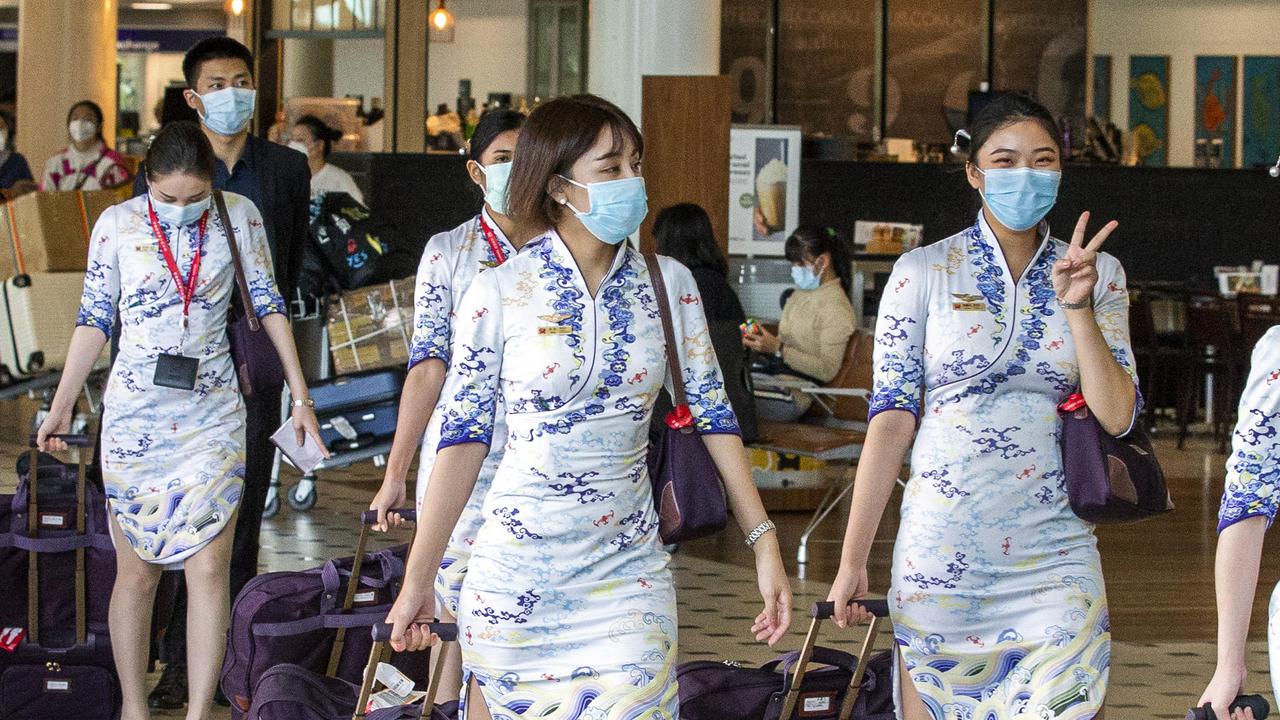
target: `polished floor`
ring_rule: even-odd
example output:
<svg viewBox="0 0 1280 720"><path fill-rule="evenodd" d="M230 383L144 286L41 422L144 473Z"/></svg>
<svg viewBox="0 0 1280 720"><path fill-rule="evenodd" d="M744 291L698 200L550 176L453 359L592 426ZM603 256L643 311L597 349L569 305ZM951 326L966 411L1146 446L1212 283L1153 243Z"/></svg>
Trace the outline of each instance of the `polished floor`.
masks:
<svg viewBox="0 0 1280 720"><path fill-rule="evenodd" d="M1157 435L1157 449L1170 480L1177 510L1168 516L1136 525L1104 527L1098 531L1104 564L1115 639L1108 706L1110 718L1182 718L1213 672L1215 627L1213 582L1216 512L1222 485L1224 457L1213 452L1217 444L1205 437L1194 437L1181 452L1165 436ZM759 665L785 650L797 648L807 623L802 610L782 647L771 649L751 640L747 630L759 607L751 566L752 557L734 531L687 545L674 556L674 567L680 602L681 658L685 660L715 658ZM305 568L353 550L356 514L372 495L381 473L370 464L322 475L318 505L306 514L284 507L278 516L263 523L263 571ZM807 567L797 567L794 554L807 514L789 513L775 515L796 594L796 606L803 609L824 595L837 566L844 512L834 514L818 532ZM1265 644L1265 607L1270 590L1280 578L1280 552L1265 553L1250 642L1251 691L1269 693ZM897 524L895 496L878 533L871 571L873 588L888 587L888 565ZM0 491L10 491L14 480L13 461L21 448L0 445ZM821 642L854 650L861 639L858 630L838 634L832 626ZM885 634L878 645L885 648L889 639ZM156 717L183 717L178 713ZM214 716L227 717L225 709Z"/></svg>

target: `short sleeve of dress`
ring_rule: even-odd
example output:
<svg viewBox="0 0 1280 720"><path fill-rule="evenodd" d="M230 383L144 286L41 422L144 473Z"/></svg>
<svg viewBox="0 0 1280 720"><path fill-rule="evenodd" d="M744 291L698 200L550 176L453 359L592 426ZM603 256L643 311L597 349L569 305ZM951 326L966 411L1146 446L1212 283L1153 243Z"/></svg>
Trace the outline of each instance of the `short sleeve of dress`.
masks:
<svg viewBox="0 0 1280 720"><path fill-rule="evenodd" d="M1095 287L1094 298L1094 313L1095 319L1113 356L1130 376L1135 385L1136 399L1133 418L1126 433L1130 431L1140 416L1143 402L1140 391L1136 365L1131 343L1129 326L1129 296L1125 271L1119 261L1109 254L1101 254L1098 258L1099 279Z"/></svg>
<svg viewBox="0 0 1280 720"><path fill-rule="evenodd" d="M1233 434L1232 453L1227 462L1225 489L1220 508L1218 532L1248 517L1265 516L1269 527L1280 508L1280 371L1280 326L1275 326L1259 341L1252 354L1250 374L1239 405L1237 425Z"/></svg>
<svg viewBox="0 0 1280 720"><path fill-rule="evenodd" d="M450 361L450 346L453 304L451 288L453 263L452 258L451 236L446 232L433 237L426 247L418 266L414 299L414 327L410 348L408 365L410 369L427 359L439 359L447 365Z"/></svg>
<svg viewBox="0 0 1280 720"><path fill-rule="evenodd" d="M450 353L452 358L436 411L442 417L439 449L465 443L491 444L494 427L496 402L499 395L499 382L505 339L502 323L502 300L495 272L482 272L473 282L461 301Z"/></svg>
<svg viewBox="0 0 1280 720"><path fill-rule="evenodd" d="M684 265L666 258L658 258L666 286L687 400L699 434L741 434L736 416L730 404L721 369L712 342L700 294L691 273ZM672 387L670 373L666 372L665 386L670 393Z"/></svg>
<svg viewBox="0 0 1280 720"><path fill-rule="evenodd" d="M288 314L288 308L277 288L265 226L258 210L248 198L227 196L228 212L234 225L250 296L256 315L260 318L273 313Z"/></svg>
<svg viewBox="0 0 1280 720"><path fill-rule="evenodd" d="M120 295L120 275L117 259L117 225L116 216L119 211L117 206L109 209L100 216L93 229L81 302L76 325L98 328L106 337L111 338Z"/></svg>
<svg viewBox="0 0 1280 720"><path fill-rule="evenodd" d="M874 339L873 362L873 387L868 419L887 410L906 410L919 418L924 379L923 349L928 306L927 268L924 263L923 251L917 250L901 257L895 264L880 301Z"/></svg>

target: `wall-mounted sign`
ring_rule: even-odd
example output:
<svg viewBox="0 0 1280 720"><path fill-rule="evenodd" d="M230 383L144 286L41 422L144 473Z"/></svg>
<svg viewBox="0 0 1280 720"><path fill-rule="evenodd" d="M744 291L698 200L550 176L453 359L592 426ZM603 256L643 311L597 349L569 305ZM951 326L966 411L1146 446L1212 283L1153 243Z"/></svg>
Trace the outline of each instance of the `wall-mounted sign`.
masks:
<svg viewBox="0 0 1280 720"><path fill-rule="evenodd" d="M783 256L786 237L798 226L799 215L801 129L797 126L734 125L731 130L729 181L729 251L733 254L768 256Z"/></svg>

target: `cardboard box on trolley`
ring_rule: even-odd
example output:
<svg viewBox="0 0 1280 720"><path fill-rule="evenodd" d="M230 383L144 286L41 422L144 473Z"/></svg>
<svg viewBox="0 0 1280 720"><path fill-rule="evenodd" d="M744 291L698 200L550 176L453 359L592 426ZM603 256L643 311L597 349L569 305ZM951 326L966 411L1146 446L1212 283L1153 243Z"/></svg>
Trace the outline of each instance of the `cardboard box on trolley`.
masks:
<svg viewBox="0 0 1280 720"><path fill-rule="evenodd" d="M345 292L330 306L328 323L330 347L335 374L342 375L369 369L406 366L409 356L409 347L413 332L415 279L411 277Z"/></svg>
<svg viewBox="0 0 1280 720"><path fill-rule="evenodd" d="M0 212L0 278L33 273L84 272L86 268L90 234L94 225L105 210L125 199L120 190L99 191L68 191L27 193L5 203Z"/></svg>

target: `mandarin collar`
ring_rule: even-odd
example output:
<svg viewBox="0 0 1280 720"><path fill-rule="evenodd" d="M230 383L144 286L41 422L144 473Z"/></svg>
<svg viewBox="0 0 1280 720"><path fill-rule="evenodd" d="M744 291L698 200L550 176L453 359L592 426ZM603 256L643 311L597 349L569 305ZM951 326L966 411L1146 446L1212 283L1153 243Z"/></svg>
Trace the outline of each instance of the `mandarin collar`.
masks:
<svg viewBox="0 0 1280 720"><path fill-rule="evenodd" d="M551 227L546 234L552 254L559 257L554 258L562 265L572 269L579 283L586 289L585 280L577 263L561 237L555 229ZM629 240L624 241L616 253L611 266L601 283L601 289L612 279L634 251Z"/></svg>
<svg viewBox="0 0 1280 720"><path fill-rule="evenodd" d="M1013 281L1012 274L1009 269L1005 255L994 232L986 219L983 210L979 209L977 223L978 232L974 234L974 240L983 249L987 250L994 258L1008 280ZM1053 240L1047 220L1041 220L1037 227L1037 234L1041 239L1036 251L1023 274L1014 284L1020 283L1030 269L1036 266L1043 258L1047 248L1051 245Z"/></svg>

